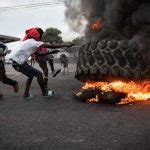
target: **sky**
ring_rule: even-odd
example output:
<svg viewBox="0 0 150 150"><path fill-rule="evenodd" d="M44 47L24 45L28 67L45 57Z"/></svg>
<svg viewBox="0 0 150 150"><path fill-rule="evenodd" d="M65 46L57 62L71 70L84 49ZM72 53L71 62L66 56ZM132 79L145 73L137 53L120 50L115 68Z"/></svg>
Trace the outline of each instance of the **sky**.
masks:
<svg viewBox="0 0 150 150"><path fill-rule="evenodd" d="M40 27L44 29L51 27L55 27L61 30L62 32L62 36L65 41L68 41L73 39L78 36L79 36L79 34L72 31L69 27L65 20L65 12L66 8L64 4L62 3L56 4L56 2L59 2L63 0L0 0L0 34L2 34L22 38L24 35L25 30L32 27ZM18 9L10 9L7 11L1 8L4 7L8 7L13 6L31 4L40 3L44 3L47 2L53 3L53 5L35 8L31 8L23 9L22 8ZM15 44L7 44L10 45L10 46Z"/></svg>

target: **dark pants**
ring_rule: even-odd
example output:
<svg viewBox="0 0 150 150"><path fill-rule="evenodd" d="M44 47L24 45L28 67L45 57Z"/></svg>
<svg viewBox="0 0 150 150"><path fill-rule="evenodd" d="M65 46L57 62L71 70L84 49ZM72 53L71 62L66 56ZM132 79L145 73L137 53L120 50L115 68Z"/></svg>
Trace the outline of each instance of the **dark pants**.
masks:
<svg viewBox="0 0 150 150"><path fill-rule="evenodd" d="M12 65L15 70L19 72L20 72L25 75L29 78L38 77L39 76L43 74L38 70L31 66L27 63L25 63L21 65L16 62L13 61Z"/></svg>
<svg viewBox="0 0 150 150"><path fill-rule="evenodd" d="M48 69L47 62L45 61L39 61L38 63L42 70L45 78L48 78ZM50 66L52 73L54 70L54 66L53 61L51 58L48 62Z"/></svg>
<svg viewBox="0 0 150 150"><path fill-rule="evenodd" d="M5 84L7 84L13 86L17 83L17 82L7 77L6 74L4 63L4 62L0 60L0 81L1 81Z"/></svg>
<svg viewBox="0 0 150 150"><path fill-rule="evenodd" d="M45 88L48 88L48 70L47 61L38 61L38 63L42 70L44 75L44 80ZM51 58L48 62L51 68L52 73L54 70L53 58L52 60Z"/></svg>

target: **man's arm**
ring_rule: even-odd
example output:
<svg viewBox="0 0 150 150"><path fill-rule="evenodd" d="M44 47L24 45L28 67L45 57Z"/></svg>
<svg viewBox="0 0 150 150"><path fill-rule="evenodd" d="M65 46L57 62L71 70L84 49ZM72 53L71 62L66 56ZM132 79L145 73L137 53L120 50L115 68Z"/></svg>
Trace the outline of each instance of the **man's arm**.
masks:
<svg viewBox="0 0 150 150"><path fill-rule="evenodd" d="M49 48L53 49L67 47L68 48L73 46L75 44L63 44L55 45L43 43L41 46L40 44L40 48ZM45 56L51 54L55 54L61 51L57 50L53 50L51 51L50 51L43 53L39 51L36 52L37 55Z"/></svg>
<svg viewBox="0 0 150 150"><path fill-rule="evenodd" d="M1 57L3 57L7 55L7 53L2 53L4 54L0 54Z"/></svg>
<svg viewBox="0 0 150 150"><path fill-rule="evenodd" d="M51 54L55 54L59 52L59 50L53 50L51 51L50 51L43 53L39 51L36 52L36 55L45 56Z"/></svg>
<svg viewBox="0 0 150 150"><path fill-rule="evenodd" d="M45 43L43 44L39 47L46 48L50 48L54 49L59 48L68 47L68 48L73 46L75 44L60 44L58 45L48 44Z"/></svg>
<svg viewBox="0 0 150 150"><path fill-rule="evenodd" d="M2 57L6 56L6 54L0 54L0 57Z"/></svg>

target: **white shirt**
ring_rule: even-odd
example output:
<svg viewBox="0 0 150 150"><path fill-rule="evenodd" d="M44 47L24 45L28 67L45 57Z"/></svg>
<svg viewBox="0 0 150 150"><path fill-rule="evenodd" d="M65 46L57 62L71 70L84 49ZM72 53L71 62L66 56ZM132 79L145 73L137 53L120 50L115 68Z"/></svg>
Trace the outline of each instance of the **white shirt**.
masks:
<svg viewBox="0 0 150 150"><path fill-rule="evenodd" d="M22 65L23 64L26 62L27 62L28 58L38 50L39 48L43 43L44 42L40 42L33 39L29 39L25 41L22 41L18 47L19 48L14 49L16 50L11 51L9 58L11 60L15 61L20 64Z"/></svg>

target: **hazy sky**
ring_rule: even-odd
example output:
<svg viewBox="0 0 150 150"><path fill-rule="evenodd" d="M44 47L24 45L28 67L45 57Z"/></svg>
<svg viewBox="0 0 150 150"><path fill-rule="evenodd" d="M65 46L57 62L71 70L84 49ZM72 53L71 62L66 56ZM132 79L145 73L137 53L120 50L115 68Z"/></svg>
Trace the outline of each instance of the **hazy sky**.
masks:
<svg viewBox="0 0 150 150"><path fill-rule="evenodd" d="M3 34L12 36L16 36L22 38L26 29L32 27L37 27L37 26L42 28L45 29L49 27L56 27L60 29L63 33L62 35L64 40L69 40L74 38L79 35L70 30L65 20L65 9L66 9L63 3L56 4L54 5L35 8L21 9L9 9L9 11L3 11L1 7L5 7L12 6L28 4L42 3L49 2L54 3L62 1L63 0L0 0L0 30L0 34Z"/></svg>

